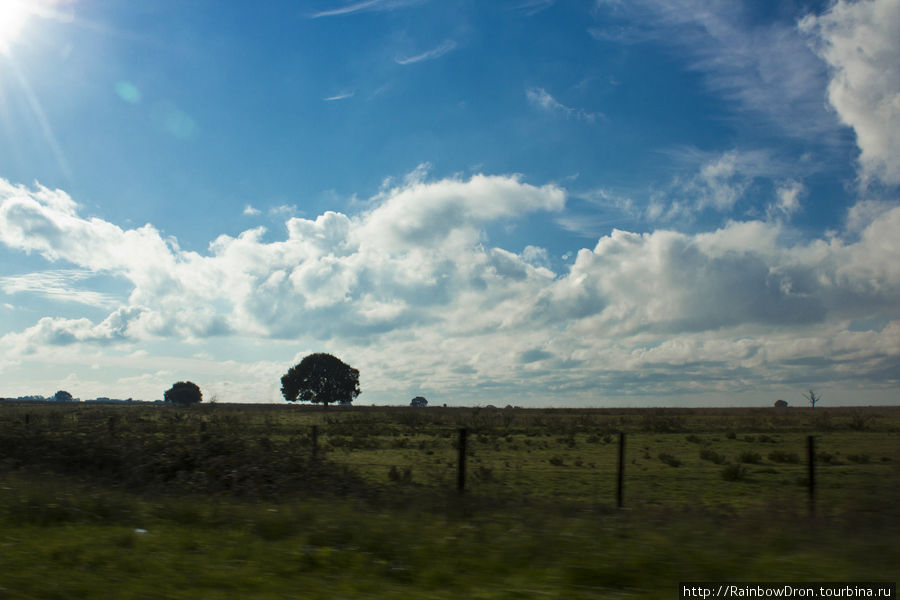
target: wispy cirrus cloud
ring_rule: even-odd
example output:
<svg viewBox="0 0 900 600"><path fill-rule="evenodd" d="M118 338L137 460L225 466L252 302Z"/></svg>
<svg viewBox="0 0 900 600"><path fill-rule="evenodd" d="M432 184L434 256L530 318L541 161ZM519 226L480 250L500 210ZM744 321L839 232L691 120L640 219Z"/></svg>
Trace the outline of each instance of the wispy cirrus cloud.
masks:
<svg viewBox="0 0 900 600"><path fill-rule="evenodd" d="M399 56L394 59L397 64L403 65L407 65L440 58L458 47L457 42L451 39L447 39L437 46L427 51L411 56Z"/></svg>
<svg viewBox="0 0 900 600"><path fill-rule="evenodd" d="M328 9L312 13L309 18L317 18L341 16L367 12L381 12L394 10L421 3L424 0L365 0L363 1L349 4L336 8Z"/></svg>
<svg viewBox="0 0 900 600"><path fill-rule="evenodd" d="M526 97L531 104L542 110L562 116L569 119L574 119L592 123L596 120L598 116L603 116L598 113L589 112L584 110L567 106L561 103L543 88L530 88L526 90Z"/></svg>
<svg viewBox="0 0 900 600"><path fill-rule="evenodd" d="M70 269L59 269L0 277L0 289L7 294L30 293L50 298L57 301L78 303L101 308L109 308L122 300L112 295L79 287L80 283L98 275L90 270Z"/></svg>
<svg viewBox="0 0 900 600"><path fill-rule="evenodd" d="M323 101L330 102L342 100L352 98L355 94L355 90L345 90L347 91L342 91L330 96L322 98Z"/></svg>
<svg viewBox="0 0 900 600"><path fill-rule="evenodd" d="M668 45L682 53L687 65L702 74L709 89L735 102L737 107L754 112L794 136L808 138L836 131L836 120L821 101L828 81L825 67L809 47L803 33L790 22L750 23L745 16L746 12L740 3L697 0L636 0L626 3L598 0L598 8L615 17L624 18L624 24L589 28L591 35L599 40L621 43L654 43Z"/></svg>
<svg viewBox="0 0 900 600"><path fill-rule="evenodd" d="M553 6L556 2L556 0L525 0L513 6L509 10L518 12L528 17L533 16Z"/></svg>

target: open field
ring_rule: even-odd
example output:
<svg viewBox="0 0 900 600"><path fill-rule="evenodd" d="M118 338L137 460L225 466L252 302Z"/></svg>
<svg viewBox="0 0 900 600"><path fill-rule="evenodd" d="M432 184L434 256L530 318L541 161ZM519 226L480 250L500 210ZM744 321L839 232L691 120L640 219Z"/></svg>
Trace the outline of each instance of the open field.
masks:
<svg viewBox="0 0 900 600"><path fill-rule="evenodd" d="M897 580L900 482L900 408L556 410L205 405L184 409L155 405L0 404L0 598L108 597L111 588L121 598L466 597L505 598L673 597L679 580ZM806 436L816 435L816 515L808 515ZM624 511L615 509L618 432L626 432ZM458 428L468 429L466 494L456 494ZM313 453L313 425L317 428L316 457Z"/></svg>

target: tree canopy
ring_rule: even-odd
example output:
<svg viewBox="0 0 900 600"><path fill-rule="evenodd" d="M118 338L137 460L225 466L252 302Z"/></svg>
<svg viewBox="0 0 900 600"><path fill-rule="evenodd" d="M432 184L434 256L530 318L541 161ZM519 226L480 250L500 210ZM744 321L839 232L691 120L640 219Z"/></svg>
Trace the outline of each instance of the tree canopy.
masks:
<svg viewBox="0 0 900 600"><path fill-rule="evenodd" d="M164 402L181 405L188 405L202 402L202 393L198 386L192 382L188 381L186 382L177 382L168 390L164 394Z"/></svg>
<svg viewBox="0 0 900 600"><path fill-rule="evenodd" d="M424 407L428 405L428 400L421 396L417 396L410 401L410 406L415 407Z"/></svg>
<svg viewBox="0 0 900 600"><path fill-rule="evenodd" d="M299 400L322 403L326 406L330 403L350 404L361 392L359 385L359 371L329 353L315 353L307 356L298 364L292 367L281 379L283 397L290 402Z"/></svg>
<svg viewBox="0 0 900 600"><path fill-rule="evenodd" d="M53 397L55 401L60 402L73 402L74 400L72 394L64 390L60 390L55 393L54 397Z"/></svg>

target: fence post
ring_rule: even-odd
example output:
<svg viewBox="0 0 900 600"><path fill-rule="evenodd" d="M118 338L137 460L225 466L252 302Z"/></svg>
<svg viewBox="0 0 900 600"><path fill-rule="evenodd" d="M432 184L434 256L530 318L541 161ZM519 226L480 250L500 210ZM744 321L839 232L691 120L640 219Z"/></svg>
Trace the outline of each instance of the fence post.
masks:
<svg viewBox="0 0 900 600"><path fill-rule="evenodd" d="M619 432L618 456L617 479L616 497L617 503L617 508L621 509L623 505L624 469L625 459L624 460L625 450L625 432Z"/></svg>
<svg viewBox="0 0 900 600"><path fill-rule="evenodd" d="M311 435L312 453L312 457L315 461L318 455L318 425L312 425Z"/></svg>
<svg viewBox="0 0 900 600"><path fill-rule="evenodd" d="M466 428L460 428L459 431L458 454L458 468L457 489L459 494L463 493L465 489L466 469L466 452L467 430Z"/></svg>
<svg viewBox="0 0 900 600"><path fill-rule="evenodd" d="M808 469L808 494L809 510L810 516L815 516L815 443L813 435L809 435L807 439Z"/></svg>

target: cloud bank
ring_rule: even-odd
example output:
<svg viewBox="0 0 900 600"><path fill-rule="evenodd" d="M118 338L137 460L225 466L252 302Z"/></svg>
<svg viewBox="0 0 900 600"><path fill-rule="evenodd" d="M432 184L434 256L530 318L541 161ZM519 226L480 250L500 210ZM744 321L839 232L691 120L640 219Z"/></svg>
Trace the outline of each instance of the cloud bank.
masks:
<svg viewBox="0 0 900 600"><path fill-rule="evenodd" d="M288 218L282 239L270 240L262 227L216 238L205 253L184 251L150 224L129 230L82 212L64 191L19 186L0 180L0 241L13 250L36 254L69 270L4 280L7 287L30 285L31 294L54 293L59 281L83 280L76 272L110 276L127 282L131 291L101 320L44 316L33 325L0 338L3 352L24 360L61 347L92 353L118 348L128 352L160 340L186 347L217 338L223 353L233 340L266 340L294 348L333 348L368 375L367 388L385 397L411 389L434 390L456 400L485 402L563 398L570 404L609 396L744 391L761 386L801 386L815 381L884 388L898 385L900 360L900 207L877 213L848 241L836 236L799 243L780 219L733 222L713 231L691 234L667 230L642 233L615 230L577 253L573 262L554 272L546 249L531 245L518 252L490 245L485 230L490 223L519 220L532 213L559 214L565 207L566 191L554 185L534 186L515 176L478 176L427 181L420 173L370 199L368 209L354 216L330 211L311 219ZM781 211L792 211L800 188L785 185L776 198ZM249 373L241 392L254 399ZM272 390L273 381L258 381L258 389ZM280 367L265 363L266 378Z"/></svg>

